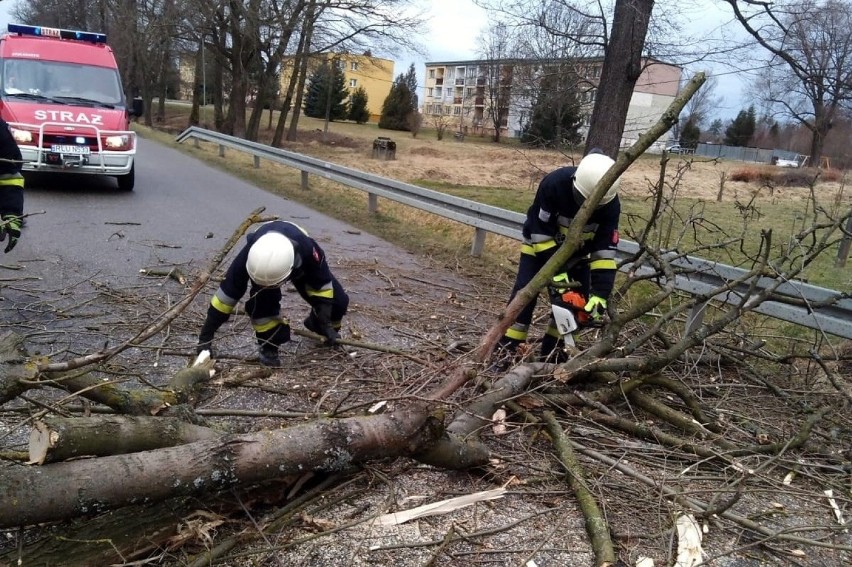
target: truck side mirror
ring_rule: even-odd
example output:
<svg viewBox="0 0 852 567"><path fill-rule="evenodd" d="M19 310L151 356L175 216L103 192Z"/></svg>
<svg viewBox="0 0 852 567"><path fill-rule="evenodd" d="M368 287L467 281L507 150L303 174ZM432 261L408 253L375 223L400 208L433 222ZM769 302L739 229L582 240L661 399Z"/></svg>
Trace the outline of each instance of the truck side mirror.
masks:
<svg viewBox="0 0 852 567"><path fill-rule="evenodd" d="M137 96L132 99L132 103L130 111L131 116L140 117L144 115L144 102L142 98Z"/></svg>

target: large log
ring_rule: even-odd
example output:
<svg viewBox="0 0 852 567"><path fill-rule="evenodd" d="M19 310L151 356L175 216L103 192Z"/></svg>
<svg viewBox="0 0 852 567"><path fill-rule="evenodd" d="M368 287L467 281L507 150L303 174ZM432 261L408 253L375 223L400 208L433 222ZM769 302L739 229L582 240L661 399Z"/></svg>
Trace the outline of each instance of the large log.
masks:
<svg viewBox="0 0 852 567"><path fill-rule="evenodd" d="M458 412L446 429L444 434L424 451L413 456L419 461L438 467L453 469L462 469L483 466L489 462L490 451L479 439L479 432L490 424L492 415L499 406L522 393L527 389L537 373L552 369L553 365L542 363L526 363L515 367L493 384L489 390L475 399L472 403Z"/></svg>
<svg viewBox="0 0 852 567"><path fill-rule="evenodd" d="M154 502L173 497L203 493L314 470L338 471L357 463L373 459L409 455L421 449L440 435L439 427L430 419L425 407L416 406L387 414L334 420L321 420L280 430L241 435L226 435L219 439L137 453L49 464L37 467L13 466L0 470L0 529L66 519L140 502Z"/></svg>
<svg viewBox="0 0 852 567"><path fill-rule="evenodd" d="M42 464L89 456L97 457L137 452L219 438L221 434L209 428L190 424L176 418L166 417L94 416L90 417L50 417L34 423L29 442L29 454L30 464Z"/></svg>

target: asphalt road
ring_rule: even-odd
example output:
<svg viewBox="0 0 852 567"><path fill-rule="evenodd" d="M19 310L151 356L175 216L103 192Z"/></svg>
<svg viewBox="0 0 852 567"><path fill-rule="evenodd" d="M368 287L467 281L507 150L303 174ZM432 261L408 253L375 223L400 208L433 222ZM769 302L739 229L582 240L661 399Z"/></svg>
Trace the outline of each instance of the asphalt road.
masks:
<svg viewBox="0 0 852 567"><path fill-rule="evenodd" d="M388 253L399 254L398 262L406 262L407 255L387 243L313 210L270 193L175 150L140 138L136 169L136 186L133 192L119 192L113 178L88 176L34 176L27 179L25 212L29 213L21 240L14 251L0 260L1 265L23 267L14 274L42 277L46 286L61 287L91 277L138 280L139 269L174 265L186 267L186 271L203 268L247 215L260 206L266 207L265 214L275 215L303 226L321 243L330 259L337 257L364 258L386 257Z"/></svg>

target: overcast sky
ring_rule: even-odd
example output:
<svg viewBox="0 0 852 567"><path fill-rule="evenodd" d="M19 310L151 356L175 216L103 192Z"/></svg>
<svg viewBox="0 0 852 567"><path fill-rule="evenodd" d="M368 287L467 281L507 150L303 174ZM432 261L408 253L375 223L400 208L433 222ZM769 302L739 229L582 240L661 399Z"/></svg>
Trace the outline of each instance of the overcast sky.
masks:
<svg viewBox="0 0 852 567"><path fill-rule="evenodd" d="M428 61L461 61L479 58L477 39L481 30L487 26L487 16L485 11L474 4L473 0L424 0L420 3L428 11L429 17L427 25L429 31L424 35L422 42L427 52L425 56L417 54L402 55L395 58L395 76L406 71L411 63L415 64L419 83L423 83L424 63ZM715 95L723 99L717 113L723 120L733 119L739 111L751 103L747 100L743 100L743 77L719 66L708 69L717 76L718 83ZM731 17L727 11L717 3L708 2L703 5L683 4L681 11L687 21L693 22L697 33L709 33L711 29L702 29L702 26L715 26ZM692 71L686 69L685 78L691 75Z"/></svg>

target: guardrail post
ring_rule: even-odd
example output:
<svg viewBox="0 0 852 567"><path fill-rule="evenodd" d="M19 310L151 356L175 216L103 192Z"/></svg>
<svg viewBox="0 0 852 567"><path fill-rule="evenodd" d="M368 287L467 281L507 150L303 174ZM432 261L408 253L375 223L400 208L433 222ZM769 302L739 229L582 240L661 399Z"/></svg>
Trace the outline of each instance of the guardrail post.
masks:
<svg viewBox="0 0 852 567"><path fill-rule="evenodd" d="M487 232L483 228L476 227L471 250L471 256L480 257L483 251Z"/></svg>
<svg viewBox="0 0 852 567"><path fill-rule="evenodd" d="M697 304L693 306L687 318L684 334L684 336L688 336L700 326L702 325L708 302L702 302L704 303Z"/></svg>
<svg viewBox="0 0 852 567"><path fill-rule="evenodd" d="M845 231L846 231L841 241L836 262L836 267L845 267L852 245L852 217L847 219Z"/></svg>
<svg viewBox="0 0 852 567"><path fill-rule="evenodd" d="M254 167L255 169L259 169L260 167L260 157L256 155L254 157Z"/></svg>
<svg viewBox="0 0 852 567"><path fill-rule="evenodd" d="M301 170L301 187L304 191L305 190L309 189L308 178L308 172L303 170L302 172Z"/></svg>
<svg viewBox="0 0 852 567"><path fill-rule="evenodd" d="M193 138L194 146L196 148L200 148L200 142L198 138Z"/></svg>
<svg viewBox="0 0 852 567"><path fill-rule="evenodd" d="M220 144L219 147L219 157L225 158L225 146Z"/></svg>
<svg viewBox="0 0 852 567"><path fill-rule="evenodd" d="M373 193L368 193L368 213L373 214L377 213L378 209L378 196Z"/></svg>

